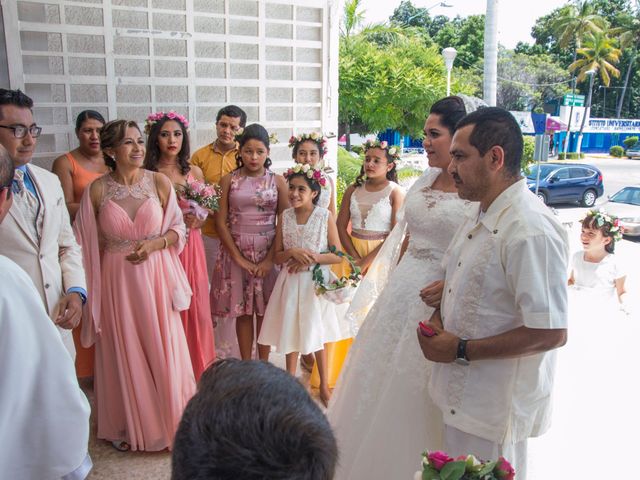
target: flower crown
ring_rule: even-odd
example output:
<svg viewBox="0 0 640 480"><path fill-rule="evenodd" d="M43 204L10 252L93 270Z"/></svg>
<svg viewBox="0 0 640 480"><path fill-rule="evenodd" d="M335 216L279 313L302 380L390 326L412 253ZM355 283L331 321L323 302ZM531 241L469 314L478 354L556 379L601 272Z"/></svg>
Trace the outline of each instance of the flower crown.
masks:
<svg viewBox="0 0 640 480"><path fill-rule="evenodd" d="M592 216L594 224L599 228L606 227L609 223L608 232L608 236L612 237L613 241L616 242L622 239L624 228L619 223L619 219L615 215L607 214L604 210L600 209L601 210L588 210L582 221Z"/></svg>
<svg viewBox="0 0 640 480"><path fill-rule="evenodd" d="M166 113L161 111L148 115L145 121L144 133L149 135L152 127L159 121L166 117L171 120L175 120L181 123L185 128L185 130L189 131L189 123L187 119L182 115L174 111L170 111Z"/></svg>
<svg viewBox="0 0 640 480"><path fill-rule="evenodd" d="M316 143L321 154L321 156L325 156L327 154L328 150L327 146L328 142L328 138L325 136L316 132L313 132L309 134L305 133L296 135L290 137L288 147L293 148L303 142L308 141L312 141Z"/></svg>
<svg viewBox="0 0 640 480"><path fill-rule="evenodd" d="M238 128L234 133L234 138L236 142L240 142L241 139L244 133L244 128ZM276 134L274 133L270 133L268 139L269 137L269 141L270 145L279 143L278 142L278 138Z"/></svg>
<svg viewBox="0 0 640 480"><path fill-rule="evenodd" d="M366 140L363 147L365 152L372 148L379 148L387 151L392 158L396 161L400 158L400 147L393 145L389 146L387 141L381 141L377 138Z"/></svg>
<svg viewBox="0 0 640 480"><path fill-rule="evenodd" d="M328 184L328 181L326 176L322 169L320 168L313 167L308 164L296 164L285 171L283 175L287 179L295 174L304 174L309 179L316 182L323 188L327 188Z"/></svg>

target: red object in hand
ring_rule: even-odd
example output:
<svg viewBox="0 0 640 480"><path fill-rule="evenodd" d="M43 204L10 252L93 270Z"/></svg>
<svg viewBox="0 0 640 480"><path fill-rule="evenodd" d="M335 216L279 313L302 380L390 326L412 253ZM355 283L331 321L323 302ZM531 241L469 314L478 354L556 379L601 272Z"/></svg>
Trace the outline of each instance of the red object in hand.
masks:
<svg viewBox="0 0 640 480"><path fill-rule="evenodd" d="M436 331L431 327L425 324L421 321L419 324L420 331L422 335L427 337L431 337L436 335Z"/></svg>

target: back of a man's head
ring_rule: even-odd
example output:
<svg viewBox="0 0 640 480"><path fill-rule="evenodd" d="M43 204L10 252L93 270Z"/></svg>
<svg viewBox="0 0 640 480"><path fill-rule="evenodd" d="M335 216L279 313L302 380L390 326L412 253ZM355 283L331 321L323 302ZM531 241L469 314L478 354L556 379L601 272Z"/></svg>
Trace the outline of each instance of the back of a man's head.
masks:
<svg viewBox="0 0 640 480"><path fill-rule="evenodd" d="M236 479L253 480L264 479L329 480L333 478L337 457L337 445L329 424L324 415L299 382L286 372L266 362L227 359L218 361L206 370L201 378L198 392L187 405L175 438L172 462L172 480L227 480Z"/></svg>

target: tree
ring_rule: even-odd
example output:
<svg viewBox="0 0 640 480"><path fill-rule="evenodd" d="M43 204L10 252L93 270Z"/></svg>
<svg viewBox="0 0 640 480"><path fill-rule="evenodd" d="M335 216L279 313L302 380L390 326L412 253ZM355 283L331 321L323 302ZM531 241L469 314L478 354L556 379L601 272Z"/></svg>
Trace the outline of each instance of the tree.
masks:
<svg viewBox="0 0 640 480"><path fill-rule="evenodd" d="M619 118L621 114L627 88L629 84L630 75L634 65L638 57L638 48L640 45L640 11L633 15L625 15L621 17L621 22L624 25L611 31L612 34L619 35L620 46L623 50L628 49L628 64L621 93L618 102L616 109L616 117Z"/></svg>
<svg viewBox="0 0 640 480"><path fill-rule="evenodd" d="M457 16L446 24L439 30L434 38L435 42L442 48L453 47L457 49L456 63L467 68L474 66L479 63L484 56L484 23L485 19L484 15L472 15L465 18Z"/></svg>
<svg viewBox="0 0 640 480"><path fill-rule="evenodd" d="M594 72L590 77L588 95L586 109L590 108L592 92L593 79L598 72L602 85L609 86L610 84L611 76L619 77L620 72L614 65L618 63L621 53L619 49L615 47L615 41L602 32L589 33L584 41L584 47L577 50L577 55L582 56L568 67L573 72L578 72L577 81L579 82L584 81L588 72ZM580 147L580 140L582 136L586 117L586 114L582 116L581 126L579 131L578 152Z"/></svg>
<svg viewBox="0 0 640 480"><path fill-rule="evenodd" d="M569 86L566 82L568 75L566 69L561 66L549 55L528 55L500 48L498 60L498 77L497 104L508 110L530 110L532 105L542 105L548 101L560 97L569 92Z"/></svg>
<svg viewBox="0 0 640 480"><path fill-rule="evenodd" d="M361 9L361 4L362 0L345 0L344 11L342 26L340 33L342 38L348 39L362 23L366 11Z"/></svg>

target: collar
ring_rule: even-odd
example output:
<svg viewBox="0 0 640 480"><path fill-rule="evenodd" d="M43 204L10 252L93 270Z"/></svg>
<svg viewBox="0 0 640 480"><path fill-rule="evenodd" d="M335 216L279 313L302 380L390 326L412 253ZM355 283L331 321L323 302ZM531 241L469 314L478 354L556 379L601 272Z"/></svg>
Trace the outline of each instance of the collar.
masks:
<svg viewBox="0 0 640 480"><path fill-rule="evenodd" d="M19 170L20 170L26 174L27 172L27 168L28 164L24 164L24 165L19 166L14 169Z"/></svg>
<svg viewBox="0 0 640 480"><path fill-rule="evenodd" d="M237 152L238 148L238 143L236 142L234 148L225 152L224 153L217 149L216 145L216 141L215 141L210 144L210 147L212 151L220 154L223 156L225 156L232 152Z"/></svg>
<svg viewBox="0 0 640 480"><path fill-rule="evenodd" d="M522 178L503 191L491 204L485 213L478 222L491 232L497 233L496 228L502 216L513 204L516 198L528 189L525 178Z"/></svg>

